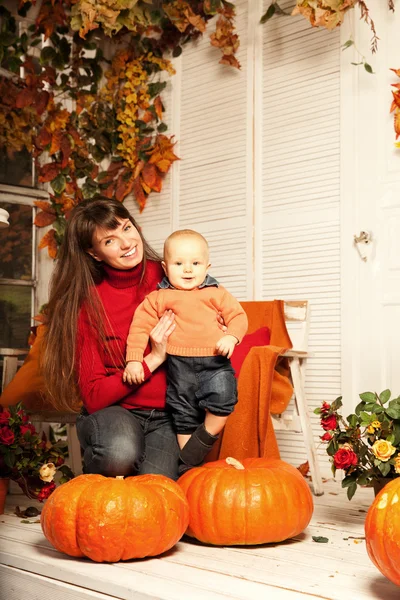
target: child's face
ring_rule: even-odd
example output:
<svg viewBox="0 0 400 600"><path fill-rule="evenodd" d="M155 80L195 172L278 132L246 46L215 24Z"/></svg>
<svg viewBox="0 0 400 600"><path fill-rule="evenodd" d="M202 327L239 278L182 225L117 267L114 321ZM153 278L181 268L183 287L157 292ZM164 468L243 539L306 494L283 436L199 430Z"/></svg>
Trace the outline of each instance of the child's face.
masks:
<svg viewBox="0 0 400 600"><path fill-rule="evenodd" d="M210 265L209 260L208 248L202 239L190 236L186 237L180 237L170 241L164 261L162 263L164 270L172 286L177 289L184 290L193 290L203 283Z"/></svg>

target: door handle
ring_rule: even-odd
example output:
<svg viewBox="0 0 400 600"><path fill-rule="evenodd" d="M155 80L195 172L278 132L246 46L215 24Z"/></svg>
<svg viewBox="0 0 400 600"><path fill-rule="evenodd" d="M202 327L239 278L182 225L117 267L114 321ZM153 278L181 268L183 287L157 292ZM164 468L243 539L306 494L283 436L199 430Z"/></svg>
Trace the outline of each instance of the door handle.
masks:
<svg viewBox="0 0 400 600"><path fill-rule="evenodd" d="M361 250L360 245L361 244L367 245L371 243L372 241L372 233L367 231L360 231L360 232L359 236L355 235L353 236L354 244L356 247L358 252L361 259L365 262L367 261L367 257L365 253Z"/></svg>

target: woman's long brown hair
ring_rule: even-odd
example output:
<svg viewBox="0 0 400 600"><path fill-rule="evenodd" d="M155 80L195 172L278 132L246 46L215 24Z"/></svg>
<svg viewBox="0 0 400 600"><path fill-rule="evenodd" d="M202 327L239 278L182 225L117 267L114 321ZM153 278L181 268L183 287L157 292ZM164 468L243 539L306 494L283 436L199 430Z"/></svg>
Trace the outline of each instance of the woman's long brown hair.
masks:
<svg viewBox="0 0 400 600"><path fill-rule="evenodd" d="M47 325L41 357L41 367L49 400L57 410L77 411L80 401L76 373L76 349L77 327L80 310L84 303L92 329L92 334L99 343L106 338L100 324L108 319L95 286L103 277L103 266L88 254L93 244L93 236L97 228L114 231L119 225L121 220L129 219L139 232L144 248L141 284L145 287L146 263L148 259L159 261L160 257L149 245L141 234L140 229L126 208L118 201L100 197L80 203L73 209L67 224L64 238L50 283L49 301L46 307L46 319Z"/></svg>

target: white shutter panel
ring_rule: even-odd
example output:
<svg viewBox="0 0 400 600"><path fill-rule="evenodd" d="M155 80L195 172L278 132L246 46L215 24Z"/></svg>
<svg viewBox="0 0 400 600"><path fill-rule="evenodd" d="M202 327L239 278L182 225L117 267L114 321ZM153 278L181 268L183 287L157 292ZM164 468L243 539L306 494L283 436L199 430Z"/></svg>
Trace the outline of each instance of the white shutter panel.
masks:
<svg viewBox="0 0 400 600"><path fill-rule="evenodd" d="M301 17L274 17L264 25L262 47L263 67L255 70L260 76L256 83L262 99L262 107L256 117L256 145L261 151L261 156L256 156L259 174L256 184L256 292L257 298L307 299L311 306L309 349L314 355L307 363L306 391L311 411L324 400L331 401L339 395L341 386L340 367L340 148L340 48L339 31L329 32L322 29L314 29ZM277 431L278 443L283 459L297 466L306 460L302 434ZM316 443L322 433L317 417L312 421ZM321 465L326 473L328 466L325 448L320 448ZM282 1L281 8L290 10L294 2ZM269 0L263 3L264 13L270 4Z"/></svg>
<svg viewBox="0 0 400 600"><path fill-rule="evenodd" d="M237 12L236 26L242 43L237 57L242 66L241 71L219 64L220 51L210 46L209 34L213 29L215 21L209 22L206 33L197 43L186 47L181 57L181 77L179 155L182 159L178 167L180 171L178 200L174 216L174 229L191 228L203 234L209 242L212 267L209 272L215 277L239 299L247 299L252 293L252 159L251 153L252 127L251 100L252 94L252 64L248 65L248 0L240 0L236 2Z"/></svg>

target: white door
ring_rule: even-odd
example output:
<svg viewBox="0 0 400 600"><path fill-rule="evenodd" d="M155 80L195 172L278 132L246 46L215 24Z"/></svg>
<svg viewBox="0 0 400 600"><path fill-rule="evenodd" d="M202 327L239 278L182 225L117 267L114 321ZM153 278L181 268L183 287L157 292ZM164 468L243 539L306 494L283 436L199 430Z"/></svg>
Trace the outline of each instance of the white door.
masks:
<svg viewBox="0 0 400 600"><path fill-rule="evenodd" d="M380 39L377 53L371 57L369 49L371 33L367 25L358 19L356 12L347 30L342 30L342 43L346 42L352 29L357 48L364 54L376 73L370 76L362 66L354 67L349 63L361 60L353 48L342 52L342 245L342 316L343 320L342 375L344 402L350 411L358 401L358 393L365 391L380 391L389 387L396 396L400 393L400 148L395 148L393 117L389 112L392 99L391 84L400 82L390 68L400 68L400 11L388 12L387 3L380 0L369 0L368 5ZM370 244L354 244L354 235L359 236L363 230L371 236Z"/></svg>

